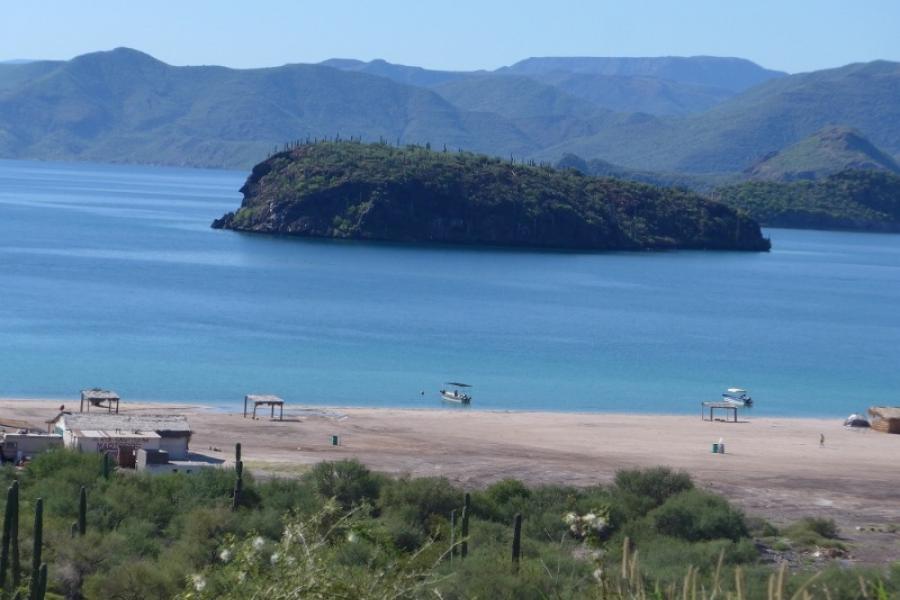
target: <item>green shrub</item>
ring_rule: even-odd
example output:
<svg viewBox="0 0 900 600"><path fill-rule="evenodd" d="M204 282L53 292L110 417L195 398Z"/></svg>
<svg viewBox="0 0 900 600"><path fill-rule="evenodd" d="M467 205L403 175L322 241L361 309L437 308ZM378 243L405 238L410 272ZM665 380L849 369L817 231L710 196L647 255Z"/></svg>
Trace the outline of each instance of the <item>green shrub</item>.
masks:
<svg viewBox="0 0 900 600"><path fill-rule="evenodd" d="M692 542L719 539L726 539L734 541L747 537L749 533L742 513L731 507L727 501L719 496L698 490L688 490L670 498L661 506L647 515L658 533Z"/></svg>
<svg viewBox="0 0 900 600"><path fill-rule="evenodd" d="M785 529L785 534L791 542L802 548L810 548L815 546L844 548L837 540L839 532L836 524L833 520L824 518L814 518L808 517L794 523Z"/></svg>
<svg viewBox="0 0 900 600"><path fill-rule="evenodd" d="M379 504L382 510L388 509L399 512L416 524L421 527L427 527L430 517L436 515L448 520L452 510L461 508L463 501L463 494L445 478L417 478L413 479L405 477L390 482L384 486Z"/></svg>
<svg viewBox="0 0 900 600"><path fill-rule="evenodd" d="M685 491L693 489L694 485L689 475L682 472L676 472L665 466L640 470L621 470L616 473L614 483L617 492L639 498L655 507L662 505L668 498Z"/></svg>
<svg viewBox="0 0 900 600"><path fill-rule="evenodd" d="M748 530L754 537L763 538L775 537L779 535L779 530L770 522L760 517L752 516L747 516L745 520Z"/></svg>
<svg viewBox="0 0 900 600"><path fill-rule="evenodd" d="M342 507L346 509L364 502L374 502L379 496L381 485L381 478L373 474L356 459L333 462L323 462L315 465L307 476L313 483L316 490L322 497L335 499Z"/></svg>
<svg viewBox="0 0 900 600"><path fill-rule="evenodd" d="M799 523L801 527L814 532L820 536L827 539L837 539L839 536L839 530L834 520L827 518L808 517L803 519Z"/></svg>

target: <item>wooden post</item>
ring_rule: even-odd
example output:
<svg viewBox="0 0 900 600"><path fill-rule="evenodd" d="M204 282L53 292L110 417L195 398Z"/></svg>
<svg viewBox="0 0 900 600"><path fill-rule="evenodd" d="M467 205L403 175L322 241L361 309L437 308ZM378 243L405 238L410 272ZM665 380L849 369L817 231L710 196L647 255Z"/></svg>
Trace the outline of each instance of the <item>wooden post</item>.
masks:
<svg viewBox="0 0 900 600"><path fill-rule="evenodd" d="M247 414L247 406L248 398L245 394L244 403L243 418L246 418Z"/></svg>

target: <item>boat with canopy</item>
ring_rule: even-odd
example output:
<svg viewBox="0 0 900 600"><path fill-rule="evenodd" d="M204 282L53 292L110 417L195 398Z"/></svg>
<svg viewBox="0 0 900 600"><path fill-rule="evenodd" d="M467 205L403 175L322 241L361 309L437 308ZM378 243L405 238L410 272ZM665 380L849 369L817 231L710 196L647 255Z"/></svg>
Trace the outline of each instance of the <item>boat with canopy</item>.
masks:
<svg viewBox="0 0 900 600"><path fill-rule="evenodd" d="M445 389L439 390L443 401L465 405L469 405L471 402L471 395L465 392L464 390L472 387L471 385L459 382L447 382L446 385L451 389Z"/></svg>

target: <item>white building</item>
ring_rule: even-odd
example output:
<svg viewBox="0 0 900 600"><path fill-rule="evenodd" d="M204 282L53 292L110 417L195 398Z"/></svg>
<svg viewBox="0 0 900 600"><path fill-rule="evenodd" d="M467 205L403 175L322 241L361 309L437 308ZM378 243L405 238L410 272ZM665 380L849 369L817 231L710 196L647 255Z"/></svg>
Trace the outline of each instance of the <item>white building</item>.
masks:
<svg viewBox="0 0 900 600"><path fill-rule="evenodd" d="M189 444L192 432L186 418L182 416L164 415L132 415L93 413L62 413L48 422L50 432L61 435L65 447L91 452L104 452L115 455L122 448L134 454L140 449L159 450L165 451L172 460L184 460L189 458Z"/></svg>
<svg viewBox="0 0 900 600"><path fill-rule="evenodd" d="M61 436L50 434L22 432L4 432L0 438L0 450L3 460L15 460L25 457L32 457L43 452L56 448L61 448L63 444Z"/></svg>

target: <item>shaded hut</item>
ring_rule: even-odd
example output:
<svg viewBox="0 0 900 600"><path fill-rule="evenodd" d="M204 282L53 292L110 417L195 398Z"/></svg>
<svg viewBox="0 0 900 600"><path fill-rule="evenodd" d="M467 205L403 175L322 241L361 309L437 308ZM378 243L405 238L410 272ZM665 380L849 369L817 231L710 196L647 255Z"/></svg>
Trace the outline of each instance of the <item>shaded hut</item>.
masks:
<svg viewBox="0 0 900 600"><path fill-rule="evenodd" d="M92 406L96 408L107 408L107 413L119 413L119 406L120 398L116 392L109 390L105 390L98 388L93 388L81 391L81 397L80 412L85 412L85 407L87 407L87 412L90 412Z"/></svg>
<svg viewBox="0 0 900 600"><path fill-rule="evenodd" d="M872 429L880 432L889 433L900 434L900 407L871 407L868 411L870 419L870 424Z"/></svg>
<svg viewBox="0 0 900 600"><path fill-rule="evenodd" d="M270 418L275 419L274 414L276 407L280 410L278 420L283 420L283 408L284 402L280 397L272 395L257 395L251 394L245 396L244 403L243 417L246 418L248 414L248 407L252 405L252 418L256 420L258 407L263 406L268 406L271 410Z"/></svg>

